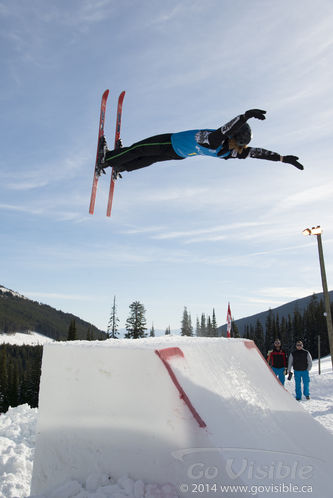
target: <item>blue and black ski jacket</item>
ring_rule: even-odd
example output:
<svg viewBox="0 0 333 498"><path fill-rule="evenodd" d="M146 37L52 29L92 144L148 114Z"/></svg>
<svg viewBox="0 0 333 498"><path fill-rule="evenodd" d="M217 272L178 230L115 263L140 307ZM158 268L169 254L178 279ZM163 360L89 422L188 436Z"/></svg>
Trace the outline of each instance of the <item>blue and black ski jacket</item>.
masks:
<svg viewBox="0 0 333 498"><path fill-rule="evenodd" d="M281 157L279 154L262 148L246 147L236 149L230 147L229 141L234 135L243 125L247 121L244 114L236 117L232 120L216 130L209 129L203 130L190 130L171 134L171 140L172 146L177 155L183 158L192 157L198 155L205 155L227 159L235 158L242 159L250 157L275 161L280 161Z"/></svg>

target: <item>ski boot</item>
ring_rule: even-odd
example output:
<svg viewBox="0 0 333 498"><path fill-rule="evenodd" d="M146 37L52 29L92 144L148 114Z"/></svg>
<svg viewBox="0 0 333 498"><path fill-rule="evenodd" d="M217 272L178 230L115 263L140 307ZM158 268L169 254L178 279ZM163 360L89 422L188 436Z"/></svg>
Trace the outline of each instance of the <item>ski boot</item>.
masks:
<svg viewBox="0 0 333 498"><path fill-rule="evenodd" d="M121 139L118 139L115 145L115 150L117 150L123 147L123 144Z"/></svg>
<svg viewBox="0 0 333 498"><path fill-rule="evenodd" d="M102 174L106 174L105 169L104 170L106 152L108 151L107 143L105 138L103 134L99 139L98 152L97 161L95 170L98 177Z"/></svg>
<svg viewBox="0 0 333 498"><path fill-rule="evenodd" d="M122 179L122 177L121 173L114 168L113 167L112 176L112 177L115 182L118 178Z"/></svg>
<svg viewBox="0 0 333 498"><path fill-rule="evenodd" d="M115 182L118 178L122 178L122 177L121 173L114 168L113 167L112 176L112 177ZM122 140L119 138L116 142L115 146L115 150L121 149L123 147Z"/></svg>

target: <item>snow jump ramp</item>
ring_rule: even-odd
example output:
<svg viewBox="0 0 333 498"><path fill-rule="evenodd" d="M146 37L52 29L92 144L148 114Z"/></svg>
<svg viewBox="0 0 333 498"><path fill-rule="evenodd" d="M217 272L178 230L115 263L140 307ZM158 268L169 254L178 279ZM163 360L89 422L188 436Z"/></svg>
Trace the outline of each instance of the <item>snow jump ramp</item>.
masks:
<svg viewBox="0 0 333 498"><path fill-rule="evenodd" d="M277 381L252 341L237 339L171 338L120 341L56 343L44 346L36 444L31 495L42 494L71 478L83 483L87 475L100 470L116 479L127 473L131 478L158 484L172 483L177 489L178 496L243 496L247 494L263 496L293 496L298 493L304 493L316 498L332 497L331 481L333 454L333 438L318 422L313 419Z"/></svg>

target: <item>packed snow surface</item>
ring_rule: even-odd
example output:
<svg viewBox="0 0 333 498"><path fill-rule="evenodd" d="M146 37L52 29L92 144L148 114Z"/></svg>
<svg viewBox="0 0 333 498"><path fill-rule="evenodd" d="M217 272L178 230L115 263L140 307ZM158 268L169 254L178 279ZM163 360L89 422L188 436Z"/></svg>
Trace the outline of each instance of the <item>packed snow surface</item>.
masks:
<svg viewBox="0 0 333 498"><path fill-rule="evenodd" d="M38 410L29 408L26 404L15 408L10 408L8 412L0 415L0 498L24 498L29 496L35 444L36 427ZM183 495L172 486L167 484L156 484L151 481L135 478L124 467L122 476L115 477L111 468L109 474L97 468L88 472L83 480L65 479L52 489L48 490L46 494L39 495L37 498L168 498ZM321 376L318 375L318 363L315 361L311 374L311 400L298 403L294 399L294 381L286 382L286 388L293 403L297 403L300 415L304 410L327 429L327 438L330 439L330 432L333 436L333 375L330 357L321 361ZM307 439L306 427L302 425L302 421L307 420L300 416L298 429ZM168 347L169 343L156 341L155 347ZM136 348L146 348L145 341L136 344ZM232 420L224 420L220 422L232 427ZM246 396L246 379L240 378L240 383L245 383L244 396ZM101 343L94 343L94 347L98 348L103 347ZM210 496L214 493L201 493L201 496ZM263 441L267 429L263 427ZM128 347L131 341L124 341ZM270 496L266 495L258 493L258 496ZM82 347L89 345L83 342ZM234 492L231 496L237 496ZM257 407L253 406L254 412Z"/></svg>
<svg viewBox="0 0 333 498"><path fill-rule="evenodd" d="M54 340L44 335L31 331L26 332L18 332L10 334L6 333L7 334L0 334L0 344L19 345L17 346L29 345L34 346L39 345L43 345L49 343L54 342Z"/></svg>

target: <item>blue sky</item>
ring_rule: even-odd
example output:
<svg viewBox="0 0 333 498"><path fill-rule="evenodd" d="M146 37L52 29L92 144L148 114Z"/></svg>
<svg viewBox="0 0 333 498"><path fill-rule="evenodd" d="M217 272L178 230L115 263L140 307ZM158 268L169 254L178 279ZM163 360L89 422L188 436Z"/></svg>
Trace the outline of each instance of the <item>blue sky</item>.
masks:
<svg viewBox="0 0 333 498"><path fill-rule="evenodd" d="M1 227L1 284L61 310L72 312L106 330L114 294L116 298L121 328L128 316L131 302L138 299L146 306L148 326L178 328L186 305L194 321L202 313L211 314L214 307L219 325L225 323L228 300L237 319L322 290L315 237L303 238L301 231L308 226L322 225L328 285L333 286L332 142L333 130L333 3L329 0L252 0L181 0L124 0L18 1L0 1L1 109L0 205ZM109 177L100 180L94 217L88 214L101 95L107 87L110 91L105 129L110 145L113 141L116 98L125 89L122 135L125 146L154 134L197 128L216 128L249 108L267 109L267 121L252 120L253 146L261 146L285 155L298 155L306 170L302 172L290 165L252 159L227 161L203 157L159 164L127 175L117 182L111 220L105 217Z"/></svg>

